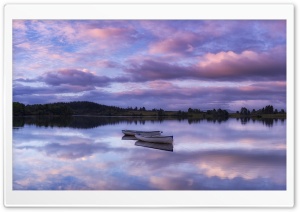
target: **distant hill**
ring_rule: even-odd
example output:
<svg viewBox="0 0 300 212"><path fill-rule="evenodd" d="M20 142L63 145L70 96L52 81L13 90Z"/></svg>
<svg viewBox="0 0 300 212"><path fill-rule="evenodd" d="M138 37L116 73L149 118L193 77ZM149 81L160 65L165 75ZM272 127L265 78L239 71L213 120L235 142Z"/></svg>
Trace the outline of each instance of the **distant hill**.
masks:
<svg viewBox="0 0 300 212"><path fill-rule="evenodd" d="M35 115L93 115L115 115L128 110L118 107L112 106L108 106L92 102L84 101L77 101L73 102L64 103L66 102L44 104L25 105L18 102L13 102L13 112L14 116Z"/></svg>
<svg viewBox="0 0 300 212"><path fill-rule="evenodd" d="M66 104L66 106L70 107L73 112L74 115L80 115L84 114L88 115L89 114L108 115L112 115L117 114L121 112L125 112L128 110L126 109L114 106L109 106L96 103L92 102L84 101L77 101L75 102L64 103Z"/></svg>

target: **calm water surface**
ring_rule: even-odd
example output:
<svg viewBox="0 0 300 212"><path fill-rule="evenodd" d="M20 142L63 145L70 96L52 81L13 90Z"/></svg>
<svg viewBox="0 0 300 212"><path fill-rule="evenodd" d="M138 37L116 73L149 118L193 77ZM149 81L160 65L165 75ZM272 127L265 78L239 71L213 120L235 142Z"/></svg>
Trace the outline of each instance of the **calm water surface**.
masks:
<svg viewBox="0 0 300 212"><path fill-rule="evenodd" d="M14 119L13 140L13 190L20 190L286 190L286 120L278 120L260 121L229 119L225 121L193 120L156 120L103 117L64 117L51 119L47 118L38 118ZM165 135L174 135L174 145L168 147L150 146L154 148L137 145L136 140L122 140L122 129L153 130L162 130Z"/></svg>

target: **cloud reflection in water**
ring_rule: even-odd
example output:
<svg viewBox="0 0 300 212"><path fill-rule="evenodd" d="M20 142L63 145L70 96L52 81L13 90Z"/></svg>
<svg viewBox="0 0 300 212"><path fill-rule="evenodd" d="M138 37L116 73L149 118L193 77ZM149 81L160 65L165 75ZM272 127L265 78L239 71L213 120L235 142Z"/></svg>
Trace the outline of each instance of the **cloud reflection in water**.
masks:
<svg viewBox="0 0 300 212"><path fill-rule="evenodd" d="M173 152L135 146L135 140L122 140L121 129L133 127L124 121L119 124L103 126L90 129L81 129L63 128L60 135L54 133L58 128L46 128L42 130L26 125L22 128L14 131L14 143L13 188L17 190L158 190L266 190L286 190L286 161L285 138L285 124L279 123L269 128L259 123L251 123L248 129L244 126L240 127L240 122L232 120L219 124L208 122L203 122L191 124L174 120L166 122L147 122L143 125L135 125L134 127L149 127L159 129L174 134L174 148ZM28 138L36 132L41 138L43 133L51 134L53 131L53 137L48 136L34 142L18 141L22 138Z"/></svg>

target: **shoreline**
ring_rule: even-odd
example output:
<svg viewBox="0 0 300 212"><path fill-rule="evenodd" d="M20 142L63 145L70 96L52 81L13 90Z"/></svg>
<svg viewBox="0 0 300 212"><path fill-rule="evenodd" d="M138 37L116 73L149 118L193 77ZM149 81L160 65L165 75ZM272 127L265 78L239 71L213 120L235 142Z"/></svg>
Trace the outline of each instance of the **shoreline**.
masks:
<svg viewBox="0 0 300 212"><path fill-rule="evenodd" d="M24 117L24 118L29 117L81 117L103 117L111 118L109 117L116 118L162 118L183 119L222 119L233 118L240 119L244 118L257 119L255 120L262 119L286 119L286 114L272 114L252 115L242 115L234 113L230 114L226 117L220 116L216 116L204 114L198 114L185 116L167 115L158 116L156 115L108 115L88 114L83 114L63 115L29 115L13 116L13 118L17 118Z"/></svg>

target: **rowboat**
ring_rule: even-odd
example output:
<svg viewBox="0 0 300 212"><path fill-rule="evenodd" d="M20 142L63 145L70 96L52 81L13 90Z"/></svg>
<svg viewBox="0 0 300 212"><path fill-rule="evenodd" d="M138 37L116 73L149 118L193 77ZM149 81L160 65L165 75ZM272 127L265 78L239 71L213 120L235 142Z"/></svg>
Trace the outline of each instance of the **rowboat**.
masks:
<svg viewBox="0 0 300 212"><path fill-rule="evenodd" d="M173 136L169 136L153 135L147 135L135 134L135 137L139 140L147 142L158 143L172 144L173 142Z"/></svg>
<svg viewBox="0 0 300 212"><path fill-rule="evenodd" d="M170 151L173 152L173 144L159 143L154 143L142 141L137 141L136 140L135 145L138 146L149 148L157 149L166 151Z"/></svg>
<svg viewBox="0 0 300 212"><path fill-rule="evenodd" d="M144 131L128 130L122 130L122 133L126 135L129 135L134 136L135 134L148 135L159 135L163 132L159 131Z"/></svg>

